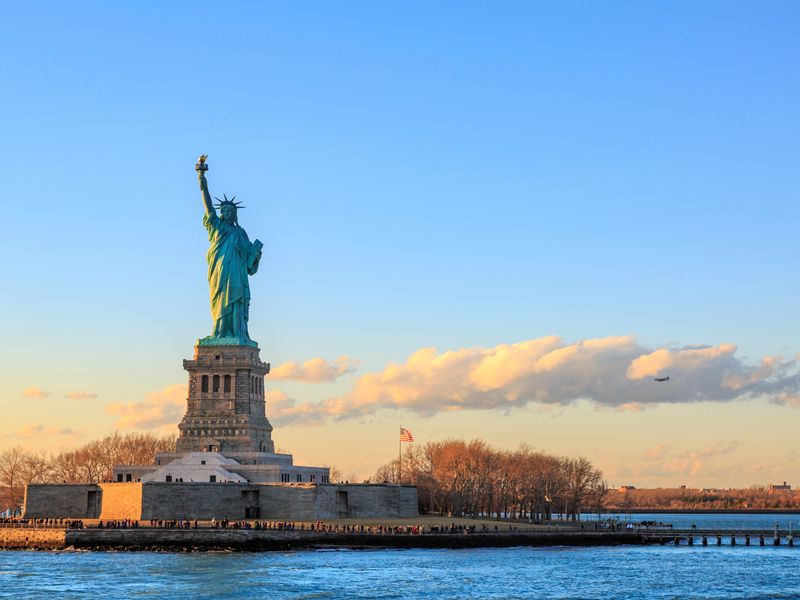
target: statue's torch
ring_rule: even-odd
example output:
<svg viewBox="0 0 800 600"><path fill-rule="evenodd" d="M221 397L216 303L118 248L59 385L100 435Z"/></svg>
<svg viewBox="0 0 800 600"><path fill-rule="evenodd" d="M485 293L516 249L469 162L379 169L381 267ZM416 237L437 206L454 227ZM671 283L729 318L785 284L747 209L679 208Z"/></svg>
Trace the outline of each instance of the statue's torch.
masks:
<svg viewBox="0 0 800 600"><path fill-rule="evenodd" d="M203 172L207 171L209 167L206 163L207 155L201 155L198 160L195 166L196 171Z"/></svg>

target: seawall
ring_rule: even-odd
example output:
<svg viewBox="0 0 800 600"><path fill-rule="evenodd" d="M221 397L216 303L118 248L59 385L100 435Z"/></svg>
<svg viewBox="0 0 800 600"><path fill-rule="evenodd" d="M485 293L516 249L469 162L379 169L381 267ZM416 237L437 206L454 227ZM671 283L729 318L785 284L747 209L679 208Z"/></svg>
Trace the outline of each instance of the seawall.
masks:
<svg viewBox="0 0 800 600"><path fill-rule="evenodd" d="M303 531L290 531L207 529L171 529L149 528L127 529L10 529L0 529L0 549L59 549L68 548L92 550L168 551L192 551L223 550L246 551L277 551L331 548L365 549L370 548L466 548L532 546L604 546L647 543L636 533L583 532L567 533L519 532L512 533L394 534L326 533Z"/></svg>
<svg viewBox="0 0 800 600"><path fill-rule="evenodd" d="M39 549L46 550L61 549L68 546L66 539L67 530L61 529L10 528L0 528L0 549Z"/></svg>

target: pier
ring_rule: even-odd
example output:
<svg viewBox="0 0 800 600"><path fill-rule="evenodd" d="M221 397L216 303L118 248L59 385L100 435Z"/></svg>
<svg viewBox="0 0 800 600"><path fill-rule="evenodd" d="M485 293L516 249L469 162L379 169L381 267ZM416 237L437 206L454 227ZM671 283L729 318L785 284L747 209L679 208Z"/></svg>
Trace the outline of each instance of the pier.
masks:
<svg viewBox="0 0 800 600"><path fill-rule="evenodd" d="M680 529L658 528L634 529L642 539L642 543L666 545L666 544L695 546L695 544L705 546L721 546L725 545L732 546L740 545L747 546L755 545L762 546L770 545L775 546L786 545L790 547L795 547L795 536L792 529L784 530L775 527L771 529L753 529L749 530L733 529Z"/></svg>

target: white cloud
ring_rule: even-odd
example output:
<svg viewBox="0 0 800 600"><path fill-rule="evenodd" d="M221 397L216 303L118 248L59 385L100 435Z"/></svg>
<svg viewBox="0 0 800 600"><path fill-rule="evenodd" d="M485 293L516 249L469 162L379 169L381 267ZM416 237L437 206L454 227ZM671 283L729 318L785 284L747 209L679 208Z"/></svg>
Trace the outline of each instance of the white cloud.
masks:
<svg viewBox="0 0 800 600"><path fill-rule="evenodd" d="M107 413L119 417L115 425L121 429L174 429L182 418L186 409L186 403L187 389L185 384L173 384L157 392L148 393L145 401L109 404L105 408Z"/></svg>
<svg viewBox="0 0 800 600"><path fill-rule="evenodd" d="M343 354L333 362L317 357L300 364L295 362L288 362L272 368L269 376L270 380L292 380L313 383L331 382L344 375L355 371L356 362Z"/></svg>
<svg viewBox="0 0 800 600"><path fill-rule="evenodd" d="M611 337L567 343L555 335L491 348L467 348L439 353L435 348L424 348L414 353L402 364L391 364L382 371L361 376L347 395L317 403L300 403L283 398L280 415L287 421L316 421L329 417L340 418L357 417L388 409L400 409L424 415L463 409L488 410L508 410L534 403L545 405L567 405L580 400L590 400L598 405L636 412L654 404L724 401L762 397L772 401L793 404L800 395L800 381L795 360L783 361L768 356L759 366L752 366L735 356L736 346L732 344L653 349L640 346L632 336ZM670 381L662 383L652 381L658 375L670 375Z"/></svg>
<svg viewBox="0 0 800 600"><path fill-rule="evenodd" d="M78 392L71 392L64 395L64 399L75 400L90 400L99 398L97 394L83 391Z"/></svg>
<svg viewBox="0 0 800 600"><path fill-rule="evenodd" d="M22 391L22 396L29 399L43 399L47 398L51 395L50 392L47 392L38 387L29 387Z"/></svg>

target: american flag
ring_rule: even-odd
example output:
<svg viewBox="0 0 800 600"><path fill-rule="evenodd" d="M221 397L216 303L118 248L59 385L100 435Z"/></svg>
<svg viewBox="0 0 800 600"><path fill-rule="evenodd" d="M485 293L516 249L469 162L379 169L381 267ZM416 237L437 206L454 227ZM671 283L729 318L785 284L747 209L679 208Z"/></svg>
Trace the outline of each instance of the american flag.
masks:
<svg viewBox="0 0 800 600"><path fill-rule="evenodd" d="M414 440L412 433L407 429L406 429L402 427L400 429L400 441L403 442L413 442Z"/></svg>

